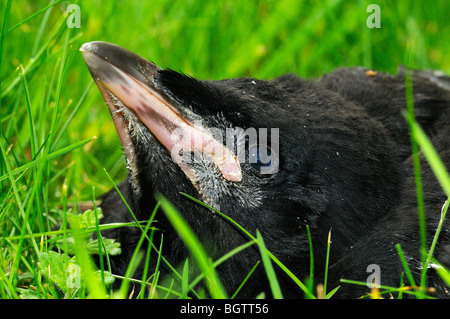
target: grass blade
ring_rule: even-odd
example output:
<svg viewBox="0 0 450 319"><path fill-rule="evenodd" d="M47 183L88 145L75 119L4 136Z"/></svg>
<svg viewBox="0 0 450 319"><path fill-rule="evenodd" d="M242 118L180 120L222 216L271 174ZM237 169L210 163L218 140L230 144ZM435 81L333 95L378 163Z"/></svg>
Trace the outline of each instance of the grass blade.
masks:
<svg viewBox="0 0 450 319"><path fill-rule="evenodd" d="M409 285L413 287L417 287L410 268L409 265L408 265L405 257L400 244L397 244L396 247L398 253L403 267L405 271L407 277L409 281Z"/></svg>
<svg viewBox="0 0 450 319"><path fill-rule="evenodd" d="M238 294L250 277L253 274L260 263L259 259L255 265L254 265L250 271L246 276L240 285L233 294L230 298L230 299L234 299Z"/></svg>
<svg viewBox="0 0 450 319"><path fill-rule="evenodd" d="M181 290L182 292L181 299L186 299L188 295L189 277L189 259L186 259L183 268L182 277Z"/></svg>
<svg viewBox="0 0 450 319"><path fill-rule="evenodd" d="M169 220L181 238L189 249L201 270L205 276L207 286L212 297L222 299L227 298L226 293L216 273L211 261L207 255L203 247L193 232L181 216L173 205L162 196L158 194L157 198L160 203L163 210Z"/></svg>
<svg viewBox="0 0 450 319"><path fill-rule="evenodd" d="M312 298L315 299L315 297L310 291L306 285L301 281L277 258L269 251L266 251L268 255L272 260L278 266L298 285L308 298ZM180 193L197 203L215 212L225 219L232 223L251 239L258 244L258 240L250 233L235 221L233 219L219 211L197 199L185 193Z"/></svg>
<svg viewBox="0 0 450 319"><path fill-rule="evenodd" d="M413 128L412 133L411 131L412 136L419 146L436 177L447 196L450 197L450 176L446 168L432 144L427 136L420 126L410 114L407 114L406 116L409 123Z"/></svg>
<svg viewBox="0 0 450 319"><path fill-rule="evenodd" d="M216 260L213 264L215 268L217 267L231 257L240 252L244 250L254 244L255 244L255 242L251 241L235 248L223 256ZM201 274L195 278L190 284L190 290L193 290L196 285L205 277L203 276L205 275ZM237 294L237 292L234 293ZM243 285L242 283L241 286Z"/></svg>
<svg viewBox="0 0 450 319"><path fill-rule="evenodd" d="M330 229L327 242L327 249L326 258L325 269L324 282L324 286L323 291L324 289L324 295L326 295L327 281L328 277L329 259L330 254L331 238L331 229Z"/></svg>
<svg viewBox="0 0 450 319"><path fill-rule="evenodd" d="M8 0L6 5L3 23L2 30L2 34L0 37L0 96L1 96L3 95L4 85L2 73L3 69L3 63L5 50L6 36L6 31L8 27L9 18L12 0ZM3 111L2 101L1 97L0 98L0 119L3 119L4 116ZM4 165L6 165L0 157L0 176L4 171ZM2 123L0 123L0 140L3 135ZM4 183L0 183L0 190L3 194L4 188ZM3 160L6 161L6 158Z"/></svg>
<svg viewBox="0 0 450 319"><path fill-rule="evenodd" d="M15 169L10 170L11 176L15 175L24 171L30 168L63 155L69 152L90 142L98 138L94 135L93 137L85 139L65 147L59 150L49 154L44 158L39 158L29 162ZM7 179L9 176L9 174L4 174L6 175L0 176L0 181Z"/></svg>
<svg viewBox="0 0 450 319"><path fill-rule="evenodd" d="M267 252L268 251L264 243L263 239L258 229L257 232L258 245L260 248L260 252L262 259L263 264L267 275L273 296L274 299L283 299L283 297L280 286L278 281L273 267Z"/></svg>
<svg viewBox="0 0 450 319"><path fill-rule="evenodd" d="M3 36L10 32L19 27L25 23L32 19L38 15L44 12L55 5L62 1L63 0L56 0L56 1L51 3L45 7L39 10L35 13L18 23L8 29L7 32L3 32L0 36Z"/></svg>
<svg viewBox="0 0 450 319"><path fill-rule="evenodd" d="M415 179L417 204L419 223L421 261L422 263L422 272L420 284L422 288L425 288L426 283L426 279L425 275L426 269L424 266L426 258L427 240L424 205L423 191L419 150L415 137L415 133L417 126L413 125L409 120L408 122L411 138L411 145ZM413 97L412 72L409 68L405 73L405 90L408 116L413 119L415 118L415 114ZM423 293L425 289L421 289L420 292Z"/></svg>

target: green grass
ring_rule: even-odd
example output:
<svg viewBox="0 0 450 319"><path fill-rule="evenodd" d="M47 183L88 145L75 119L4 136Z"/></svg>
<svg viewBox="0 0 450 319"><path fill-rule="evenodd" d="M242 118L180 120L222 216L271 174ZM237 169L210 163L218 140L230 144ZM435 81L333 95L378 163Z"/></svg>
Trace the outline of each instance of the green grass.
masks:
<svg viewBox="0 0 450 319"><path fill-rule="evenodd" d="M315 77L339 67L359 65L394 73L400 63L415 68L435 68L450 74L450 60L445 58L450 49L448 16L441 13L449 11L448 0L430 2L377 1L381 8L381 29L368 29L366 25L368 1L351 2L339 0L324 1L319 5L314 1L224 1L70 1L80 5L81 27L71 29L66 25L65 1L50 1L2 0L0 6L0 298L38 297L43 298L128 297L126 286L118 292L111 291L106 283L111 280L108 263L103 264L99 272L91 264L87 253L114 254L116 246L106 240L89 242L87 234L108 226L99 226L97 209L84 224L74 222L72 214L86 202L93 203L93 194L100 195L124 178L126 173L119 141L106 107L92 80L78 49L82 43L95 40L110 41L126 47L164 67L169 67L200 78L216 79L243 76L250 76L267 79L291 72L307 77ZM156 269L146 269L146 277L138 280L128 278L123 282L135 285L134 296L145 297L144 292L149 286L154 297L203 297L205 292L194 290L195 284L203 280L213 283L206 286L212 296L222 297L223 292L214 276L214 268L229 257L255 244L259 247L264 262L256 264L245 280L252 280L253 270L263 266L275 295L281 297L271 267L275 264L288 274L310 298L315 297L315 291L304 278L297 278L263 246L263 237L249 233L249 242L217 260L209 260L199 251L198 260L204 267L197 277L188 277L193 264L185 264L182 270L172 266L175 280L163 283L159 275L159 266L168 262L159 253ZM422 150L448 195L450 191L448 174L424 134L409 117L416 145ZM79 288L69 286L66 278L54 278L44 269L65 266L75 262L66 252L72 248L85 280ZM149 222L136 224L142 232L140 244L160 235ZM136 253L126 276L132 276L137 260L149 264L148 251L143 254ZM187 228L180 229L195 250L199 247ZM424 263L433 259L430 253L423 253ZM55 255L51 251L56 247L63 253ZM150 249L160 251L160 247L149 245ZM333 289L324 296L332 296Z"/></svg>

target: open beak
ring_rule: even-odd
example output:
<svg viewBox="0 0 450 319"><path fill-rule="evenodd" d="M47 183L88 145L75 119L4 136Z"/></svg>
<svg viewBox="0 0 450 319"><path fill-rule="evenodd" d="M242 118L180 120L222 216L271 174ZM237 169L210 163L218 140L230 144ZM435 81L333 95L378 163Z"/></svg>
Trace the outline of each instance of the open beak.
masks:
<svg viewBox="0 0 450 319"><path fill-rule="evenodd" d="M171 103L164 96L158 82L158 75L161 68L130 51L116 45L104 42L96 41L87 43L80 48L92 76L106 102L111 114L115 114L119 112L117 100L126 107L128 111L150 130L159 141L171 154L173 159L194 184L196 180L196 173L192 165L180 154L190 152L202 152L205 157L215 164L225 179L234 182L241 182L242 174L237 157L222 142L217 140L202 127L195 126L183 117ZM113 120L120 139L128 157L132 145L127 121L123 117L113 116Z"/></svg>

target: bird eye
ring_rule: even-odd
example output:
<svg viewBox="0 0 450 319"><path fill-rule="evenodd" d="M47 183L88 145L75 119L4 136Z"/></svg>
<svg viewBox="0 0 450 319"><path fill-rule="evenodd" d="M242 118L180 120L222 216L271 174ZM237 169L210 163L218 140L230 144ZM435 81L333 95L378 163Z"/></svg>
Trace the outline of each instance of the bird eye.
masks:
<svg viewBox="0 0 450 319"><path fill-rule="evenodd" d="M252 166L254 168L258 170L270 168L273 164L274 160L273 156L269 147L265 146L256 145L249 148L249 162Z"/></svg>

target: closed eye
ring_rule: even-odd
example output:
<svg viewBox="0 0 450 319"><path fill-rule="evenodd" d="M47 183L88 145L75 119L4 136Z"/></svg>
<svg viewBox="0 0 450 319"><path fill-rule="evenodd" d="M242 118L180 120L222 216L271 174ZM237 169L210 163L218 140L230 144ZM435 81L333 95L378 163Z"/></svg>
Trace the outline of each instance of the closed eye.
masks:
<svg viewBox="0 0 450 319"><path fill-rule="evenodd" d="M271 149L267 146L263 145L255 145L250 147L249 152L249 162L252 166L254 168L260 171L263 168L267 169L271 167L273 165L274 161L274 157L272 154Z"/></svg>

